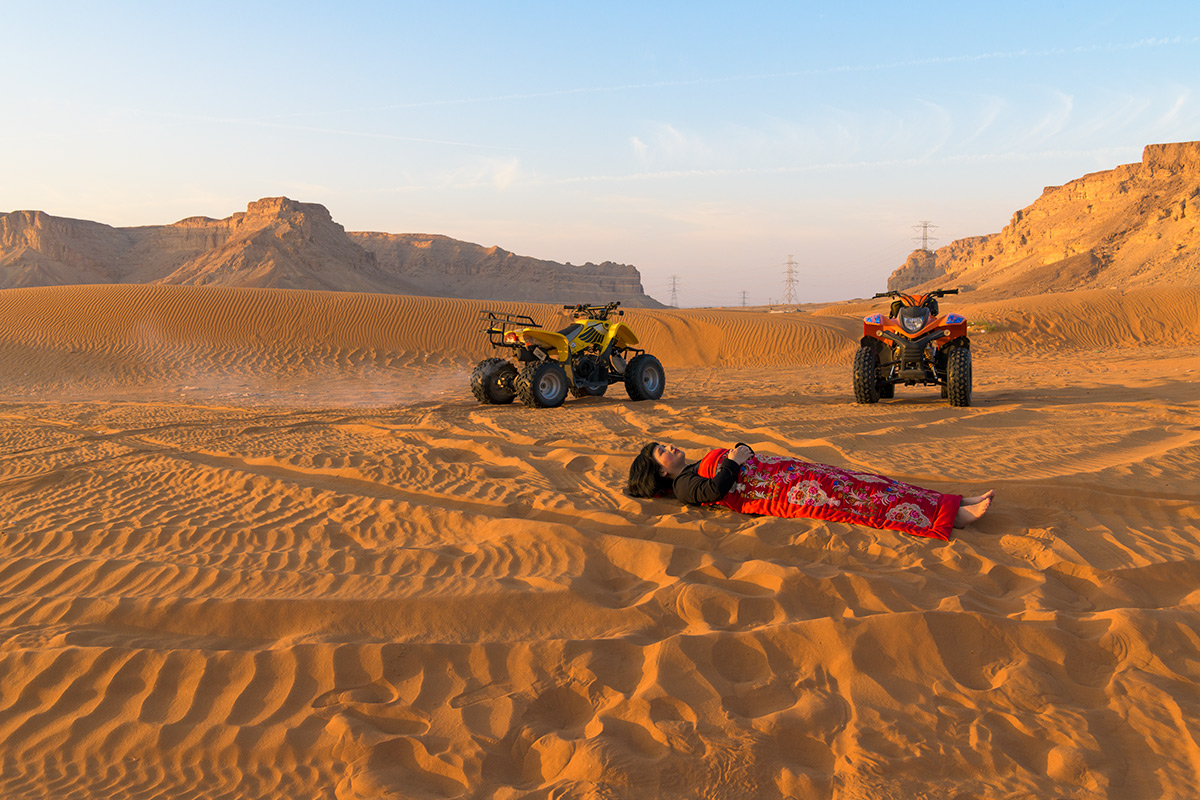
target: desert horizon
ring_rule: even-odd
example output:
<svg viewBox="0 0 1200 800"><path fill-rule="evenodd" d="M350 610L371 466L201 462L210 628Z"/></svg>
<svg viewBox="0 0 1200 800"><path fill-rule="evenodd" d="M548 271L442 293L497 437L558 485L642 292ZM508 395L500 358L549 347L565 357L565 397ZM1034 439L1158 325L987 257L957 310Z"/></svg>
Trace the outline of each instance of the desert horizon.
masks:
<svg viewBox="0 0 1200 800"><path fill-rule="evenodd" d="M221 219L193 215L168 224L115 227L99 222L55 216L36 209L0 213L0 288L109 284L186 285L376 293L515 302L568 303L622 302L626 308L664 308L680 306L674 287L666 304L647 293L639 267L605 260L576 265L516 254L495 245L485 247L439 234L347 231L322 204L277 196L249 202L245 210ZM1012 213L1010 222L997 233L967 235L933 250L926 234L902 265L889 265L888 290L926 290L952 285L987 300L1084 290L1197 285L1196 184L1200 177L1200 140L1145 145L1141 161L1083 175L1062 185L1047 186L1033 203ZM809 304L801 301L816 275L840 271L828 261L799 271L789 255L783 292L751 304L742 290L742 307L845 305L844 299ZM762 280L762 271L739 252L724 266L726 301L684 302L684 307L732 307L736 280ZM872 285L863 278L853 288ZM915 227L928 233L930 222Z"/></svg>

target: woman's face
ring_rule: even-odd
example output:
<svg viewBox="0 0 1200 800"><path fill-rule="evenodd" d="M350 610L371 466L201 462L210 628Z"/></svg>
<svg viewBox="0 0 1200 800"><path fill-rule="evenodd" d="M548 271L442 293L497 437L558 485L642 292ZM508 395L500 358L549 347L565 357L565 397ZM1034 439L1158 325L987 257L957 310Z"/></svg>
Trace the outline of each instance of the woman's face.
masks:
<svg viewBox="0 0 1200 800"><path fill-rule="evenodd" d="M659 465L662 472L669 475L679 471L686 464L686 458L684 453L679 449L671 445L660 444L654 448L654 459Z"/></svg>

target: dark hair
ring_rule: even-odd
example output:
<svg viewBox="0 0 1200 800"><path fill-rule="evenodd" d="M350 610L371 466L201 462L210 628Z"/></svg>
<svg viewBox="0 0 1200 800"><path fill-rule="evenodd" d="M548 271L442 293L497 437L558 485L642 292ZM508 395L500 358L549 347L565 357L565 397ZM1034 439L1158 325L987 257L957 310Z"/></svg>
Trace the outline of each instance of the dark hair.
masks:
<svg viewBox="0 0 1200 800"><path fill-rule="evenodd" d="M673 480L662 474L661 465L654 459L654 452L658 442L648 442L641 450L630 466L628 492L632 497L651 497L671 493L673 489Z"/></svg>

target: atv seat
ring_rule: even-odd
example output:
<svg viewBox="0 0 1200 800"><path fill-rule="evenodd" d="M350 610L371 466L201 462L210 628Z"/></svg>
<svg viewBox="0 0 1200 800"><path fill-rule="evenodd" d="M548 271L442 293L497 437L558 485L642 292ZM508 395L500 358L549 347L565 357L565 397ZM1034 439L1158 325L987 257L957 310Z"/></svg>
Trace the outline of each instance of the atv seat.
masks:
<svg viewBox="0 0 1200 800"><path fill-rule="evenodd" d="M574 323L557 332L570 341L582 328L582 324Z"/></svg>

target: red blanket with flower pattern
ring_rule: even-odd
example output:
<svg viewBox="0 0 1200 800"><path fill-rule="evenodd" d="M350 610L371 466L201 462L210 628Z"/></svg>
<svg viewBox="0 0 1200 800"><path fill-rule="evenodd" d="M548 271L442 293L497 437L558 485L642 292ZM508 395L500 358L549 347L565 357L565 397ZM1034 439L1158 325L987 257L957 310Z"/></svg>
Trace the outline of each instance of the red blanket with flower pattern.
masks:
<svg viewBox="0 0 1200 800"><path fill-rule="evenodd" d="M795 458L752 455L742 467L736 485L717 503L738 512L793 518L812 518L857 524L948 540L962 499L961 495L949 495L896 481L883 476L808 462ZM702 461L699 470L703 477L712 478L728 449L712 450Z"/></svg>

